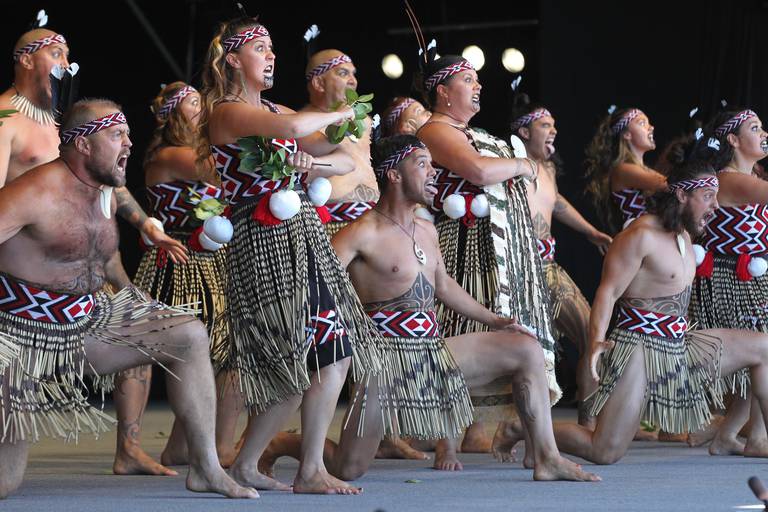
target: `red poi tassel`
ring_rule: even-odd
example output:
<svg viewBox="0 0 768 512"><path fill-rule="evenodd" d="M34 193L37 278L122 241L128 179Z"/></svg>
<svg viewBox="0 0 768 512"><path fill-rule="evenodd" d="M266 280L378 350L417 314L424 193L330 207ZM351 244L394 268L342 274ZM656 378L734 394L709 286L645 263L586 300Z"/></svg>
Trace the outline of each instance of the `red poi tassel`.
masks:
<svg viewBox="0 0 768 512"><path fill-rule="evenodd" d="M322 206L315 206L318 215L322 223L325 224L329 222L332 218L330 213L327 207L324 205Z"/></svg>
<svg viewBox="0 0 768 512"><path fill-rule="evenodd" d="M168 258L167 251L159 247L157 252L156 259L156 266L159 268L163 268L167 265L168 261Z"/></svg>
<svg viewBox="0 0 768 512"><path fill-rule="evenodd" d="M736 268L736 275L738 280L746 282L746 281L750 281L753 277L748 270L748 266L752 258L750 254L739 254L737 261Z"/></svg>
<svg viewBox="0 0 768 512"><path fill-rule="evenodd" d="M203 231L203 225L194 230L191 234L188 241L188 245L190 249L196 252L202 252L205 250L200 243L199 238L200 235Z"/></svg>
<svg viewBox="0 0 768 512"><path fill-rule="evenodd" d="M462 218L462 222L466 227L470 228L474 227L476 222L476 218L471 209L471 204L474 198L474 195L469 194L464 196L466 212Z"/></svg>
<svg viewBox="0 0 768 512"><path fill-rule="evenodd" d="M712 277L713 273L713 254L711 251L707 251L702 262L696 269L696 277L704 278L708 279Z"/></svg>
<svg viewBox="0 0 768 512"><path fill-rule="evenodd" d="M270 198L273 192L268 192L262 196L253 212L252 219L261 224L267 226L275 226L280 224L283 222L273 215L269 207Z"/></svg>

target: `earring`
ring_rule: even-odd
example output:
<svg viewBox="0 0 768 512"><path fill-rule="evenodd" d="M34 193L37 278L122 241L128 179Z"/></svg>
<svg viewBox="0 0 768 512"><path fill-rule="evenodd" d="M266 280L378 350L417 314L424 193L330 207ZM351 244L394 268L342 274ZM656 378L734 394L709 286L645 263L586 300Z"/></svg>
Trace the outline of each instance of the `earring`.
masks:
<svg viewBox="0 0 768 512"><path fill-rule="evenodd" d="M449 100L447 103L448 108L449 107L451 107L451 104Z"/></svg>

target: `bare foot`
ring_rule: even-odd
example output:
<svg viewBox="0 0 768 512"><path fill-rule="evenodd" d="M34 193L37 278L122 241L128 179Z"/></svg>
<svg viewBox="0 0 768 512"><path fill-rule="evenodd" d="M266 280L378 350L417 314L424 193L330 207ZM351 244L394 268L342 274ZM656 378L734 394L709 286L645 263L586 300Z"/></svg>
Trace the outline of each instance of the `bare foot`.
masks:
<svg viewBox="0 0 768 512"><path fill-rule="evenodd" d="M282 456L291 453L289 447L298 445L301 441L301 437L293 433L281 431L276 434L262 454L258 462L258 472L270 478L274 478L274 467L278 459Z"/></svg>
<svg viewBox="0 0 768 512"><path fill-rule="evenodd" d="M658 442L678 442L682 443L687 441L688 435L687 433L677 434L670 433L663 430L658 431Z"/></svg>
<svg viewBox="0 0 768 512"><path fill-rule="evenodd" d="M113 465L113 473L117 475L149 475L172 476L178 476L177 472L157 462L139 447L134 444L128 448L119 449L116 453Z"/></svg>
<svg viewBox="0 0 768 512"><path fill-rule="evenodd" d="M711 441L715 438L718 431L724 419L724 416L715 416L710 424L702 430L695 432L690 432L688 435L687 442L690 447L696 447L701 446Z"/></svg>
<svg viewBox="0 0 768 512"><path fill-rule="evenodd" d="M328 494L357 495L362 493L363 489L347 483L332 476L324 470L317 472L309 478L303 478L300 470L297 475L293 487L293 493L310 494Z"/></svg>
<svg viewBox="0 0 768 512"><path fill-rule="evenodd" d="M768 440L764 438L757 441L752 441L748 439L744 448L743 453L744 457L761 457L763 458L768 457Z"/></svg>
<svg viewBox="0 0 768 512"><path fill-rule="evenodd" d="M472 424L466 429L460 450L463 453L491 453L492 441L488 436L482 423L477 422Z"/></svg>
<svg viewBox="0 0 768 512"><path fill-rule="evenodd" d="M516 421L511 422L499 422L498 426L493 439L491 450L497 461L504 463L516 461L515 445L520 441L524 439L524 435L521 424Z"/></svg>
<svg viewBox="0 0 768 512"><path fill-rule="evenodd" d="M421 460L428 460L430 457L426 454L413 448L400 437L392 438L386 437L380 443L378 450L376 454L376 458L383 459L398 459Z"/></svg>
<svg viewBox="0 0 768 512"><path fill-rule="evenodd" d="M709 448L709 454L715 456L723 456L742 455L745 451L745 445L738 438L730 436L726 437L721 437L720 435L716 435L712 441Z"/></svg>
<svg viewBox="0 0 768 512"><path fill-rule="evenodd" d="M653 441L657 441L658 439L657 433L644 430L641 426L636 432L633 440L636 441L648 442Z"/></svg>
<svg viewBox="0 0 768 512"><path fill-rule="evenodd" d="M161 455L161 463L166 466L185 465L189 464L188 457L188 453L186 447L172 447L167 444Z"/></svg>
<svg viewBox="0 0 768 512"><path fill-rule="evenodd" d="M238 483L245 486L260 490L267 490L290 491L291 487L261 473L258 469L251 466L245 466L241 464L233 464L228 471L229 475Z"/></svg>
<svg viewBox="0 0 768 512"><path fill-rule="evenodd" d="M423 452L434 452L436 448L437 440L422 440L411 438L407 441L410 446L416 450Z"/></svg>
<svg viewBox="0 0 768 512"><path fill-rule="evenodd" d="M566 480L571 481L586 481L593 482L602 480L599 476L585 471L577 464L560 456L557 456L550 460L537 464L533 474L534 480L542 481Z"/></svg>
<svg viewBox="0 0 768 512"><path fill-rule="evenodd" d="M533 450L528 448L528 446L524 441L523 444L525 452L523 460L523 467L527 469L535 469L535 459L533 454Z"/></svg>
<svg viewBox="0 0 768 512"><path fill-rule="evenodd" d="M435 450L435 461L433 465L433 469L444 471L459 471L463 470L463 465L458 459L455 450L443 447L439 442Z"/></svg>
<svg viewBox="0 0 768 512"><path fill-rule="evenodd" d="M211 492L221 494L227 497L234 498L258 498L260 494L254 489L241 486L228 476L223 469L217 466L206 472L196 466L190 466L186 482L187 489L194 492Z"/></svg>

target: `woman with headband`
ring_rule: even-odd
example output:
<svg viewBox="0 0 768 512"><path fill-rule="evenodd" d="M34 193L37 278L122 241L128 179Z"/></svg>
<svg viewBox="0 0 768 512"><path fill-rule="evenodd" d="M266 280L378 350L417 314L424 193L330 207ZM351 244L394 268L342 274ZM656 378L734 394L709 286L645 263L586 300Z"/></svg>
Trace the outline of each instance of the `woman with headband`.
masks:
<svg viewBox="0 0 768 512"><path fill-rule="evenodd" d="M768 332L768 278L765 274L767 264L763 257L768 250L768 183L756 176L754 170L757 163L768 155L768 136L756 112L748 110L720 112L704 129L699 140L700 154L718 173L720 186L717 197L719 206L707 221L698 249L696 278L694 283L689 314L702 328L736 328ZM712 455L727 455L768 456L768 441L765 427L758 407L751 407L753 414L749 415L751 399L742 397L746 394L746 373L742 371L729 387L743 396L736 396L709 449ZM738 439L739 432L751 415L751 421L746 446Z"/></svg>
<svg viewBox="0 0 768 512"><path fill-rule="evenodd" d="M436 184L438 191L432 208L437 212L436 227L440 237L440 246L448 273L476 300L492 311L515 319L535 333L545 354L547 378L553 403L560 398L561 392L554 375L554 342L548 305L548 294L531 222L524 180L536 180L537 166L531 159L515 158L511 149L505 142L483 131L469 127L468 123L480 109L480 84L475 70L465 58L450 55L435 59L435 47L422 48L421 73L416 82L422 86L424 98L434 114L417 134L430 150L437 170ZM509 417L512 407L510 382L504 382L486 396L472 398L478 412L477 421L492 412L494 419ZM438 316L446 337L488 330L485 326L439 307ZM456 461L455 446L451 439L437 445L436 467ZM499 457L507 457L517 439L507 439L493 448Z"/></svg>
<svg viewBox="0 0 768 512"><path fill-rule="evenodd" d="M612 111L600 124L586 151L586 173L590 181L588 188L598 213L608 231L613 234L621 230L625 224L643 214L645 210L645 197L666 188L666 177L645 165L643 159L646 152L655 149L654 128L645 114L640 109L632 108Z"/></svg>
<svg viewBox="0 0 768 512"><path fill-rule="evenodd" d="M306 177L349 173L355 164L348 156L338 153L319 130L355 118L351 107L332 112L296 112L268 101L261 95L274 84L275 56L268 30L254 18L244 17L221 24L209 47L204 72L203 108L200 123L203 136L198 149L198 161L207 161L211 151L231 209L234 236L228 247L229 275L227 293L231 337L230 352L224 365L237 371L245 402L251 415L243 446L229 471L237 481L258 488L290 490L286 486L258 472L257 462L268 444L293 412L301 405L303 441L301 462L293 487L293 492L355 494L361 491L329 475L322 460L324 441L352 358L355 378L379 369L377 336L331 246L317 211L303 187ZM281 153L288 167L274 168ZM269 177L264 175L266 164L270 165Z"/></svg>

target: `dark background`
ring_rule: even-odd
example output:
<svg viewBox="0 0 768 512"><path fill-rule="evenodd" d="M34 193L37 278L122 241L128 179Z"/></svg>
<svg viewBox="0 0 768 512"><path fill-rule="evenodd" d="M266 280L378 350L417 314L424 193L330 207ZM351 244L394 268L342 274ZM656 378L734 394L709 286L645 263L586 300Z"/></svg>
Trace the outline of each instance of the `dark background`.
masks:
<svg viewBox="0 0 768 512"><path fill-rule="evenodd" d="M539 0L506 2L478 0L467 2L412 0L412 4L425 30L427 39L436 37L440 54L459 53L471 43L485 50L486 65L478 74L483 85L481 110L472 123L502 137L508 137L511 74L502 67L500 59L503 49L514 46L524 53L526 61L521 89L550 108L558 123L557 149L565 162L565 173L560 179L561 192L593 223L594 212L583 192L583 150L609 105L642 108L656 127L657 150L647 156L650 165L668 140L686 130L689 110L699 106L701 119L706 119L724 97L731 105L744 105L764 113L768 75L765 46L760 35L768 17L768 2L756 0L718 1L646 1L642 2ZM80 95L109 97L121 103L130 123L134 145L128 171L128 186L140 198L143 181L141 162L154 123L148 107L161 84L184 78L199 87L199 68L217 22L235 16L232 2L220 0L110 1L61 1L12 4L14 9L4 9L0 45L7 52L8 64L0 70L0 83L12 83L11 53L17 38L26 30L40 7L49 13L48 27L65 35L70 47L70 60L81 64ZM266 95L270 100L296 108L305 104L303 33L312 22L320 25L319 48L335 47L351 55L358 70L359 92L375 92L374 111L380 112L394 94L409 94L417 47L400 1L382 2L243 2L250 15L258 14L271 33L277 56L275 87ZM558 240L557 258L591 301L598 281L601 261L596 249L574 233L555 225L553 231ZM140 258L136 233L122 225L124 265L132 275ZM404 75L396 81L385 77L380 68L381 58L388 53L397 53L406 65ZM178 66L175 73L140 21L142 17L152 26Z"/></svg>

